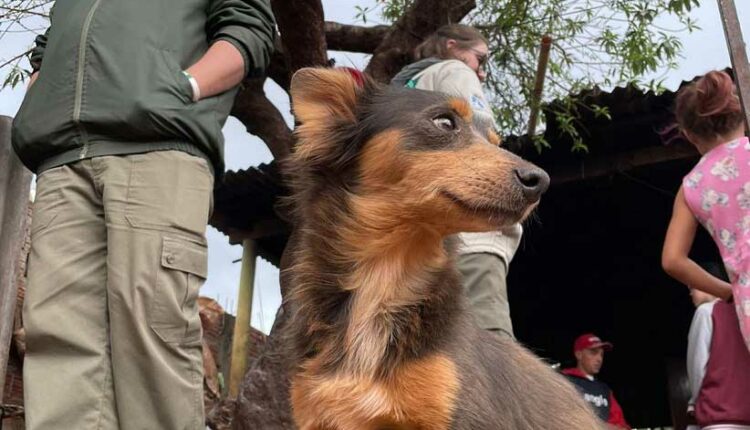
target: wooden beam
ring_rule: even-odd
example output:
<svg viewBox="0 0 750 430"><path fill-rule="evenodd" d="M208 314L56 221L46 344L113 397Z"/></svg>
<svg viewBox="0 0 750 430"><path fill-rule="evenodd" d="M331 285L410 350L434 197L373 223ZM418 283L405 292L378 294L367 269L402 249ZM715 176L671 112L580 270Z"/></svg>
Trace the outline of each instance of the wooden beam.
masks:
<svg viewBox="0 0 750 430"><path fill-rule="evenodd" d="M228 396L235 401L238 397L247 366L249 336L250 332L251 316L256 260L256 247L253 240L243 240L243 252L237 310L233 335L231 359L228 387Z"/></svg>
<svg viewBox="0 0 750 430"><path fill-rule="evenodd" d="M533 140L536 129L540 104L548 63L552 39L549 35L544 35L541 42L535 81L535 85L532 93L530 118L527 133L528 137Z"/></svg>
<svg viewBox="0 0 750 430"><path fill-rule="evenodd" d="M681 143L668 146L651 147L629 152L597 157L586 158L577 165L565 165L555 168L548 169L551 179L551 186L557 186L573 182L605 176L616 173L623 172L639 167L649 166L664 162L691 159L699 157L697 151L690 145L686 143Z"/></svg>
<svg viewBox="0 0 750 430"><path fill-rule="evenodd" d="M744 42L734 0L718 0L719 8L724 29L732 65L741 105L745 116L746 123L746 127L750 127L750 109L747 108L750 101L750 66L747 55L745 42Z"/></svg>

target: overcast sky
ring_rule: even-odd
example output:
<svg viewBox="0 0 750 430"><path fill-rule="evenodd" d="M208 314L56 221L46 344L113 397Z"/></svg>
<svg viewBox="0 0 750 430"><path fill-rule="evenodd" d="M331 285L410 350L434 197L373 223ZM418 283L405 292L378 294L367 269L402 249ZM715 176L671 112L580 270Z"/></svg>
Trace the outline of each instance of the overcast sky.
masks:
<svg viewBox="0 0 750 430"><path fill-rule="evenodd" d="M703 30L694 33L681 35L684 49L679 68L666 75L656 75L652 77L665 78L666 87L673 90L683 80L687 80L713 69L721 69L730 65L716 0L702 0L702 6L692 14ZM241 258L242 250L240 246L230 246L222 234L209 226L208 234L209 250L209 268L208 279L201 293L216 299L231 312L235 311L240 265L232 262ZM226 163L228 169L235 170L270 162L272 158L270 153L260 140L246 133L243 126L231 117L223 130L226 138ZM256 286L253 303L252 325L266 332L270 330L276 310L281 300L278 284L278 270L267 262L259 259L257 266ZM355 24L356 6L375 7L375 0L323 0L326 20ZM0 47L0 63L23 50L32 43L34 35L29 33L19 33L5 36ZM14 116L20 105L24 92L23 88L0 90L0 115ZM287 94L269 80L265 86L269 97L283 113L290 127L292 123ZM337 64L363 68L369 57L359 54L331 52L331 57L336 58ZM737 0L738 14L745 33L745 40L750 40L750 0ZM667 28L678 28L676 21L666 19L660 25ZM377 23L377 13L369 13L368 26Z"/></svg>

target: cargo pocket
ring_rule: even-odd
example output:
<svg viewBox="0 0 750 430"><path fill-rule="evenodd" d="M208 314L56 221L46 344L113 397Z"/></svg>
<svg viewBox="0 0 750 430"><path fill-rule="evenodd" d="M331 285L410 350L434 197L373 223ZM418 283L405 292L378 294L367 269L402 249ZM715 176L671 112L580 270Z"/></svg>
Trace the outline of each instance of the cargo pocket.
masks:
<svg viewBox="0 0 750 430"><path fill-rule="evenodd" d="M209 214L213 187L213 179L206 161L202 158L178 151L160 151L151 153L131 155L132 165L128 187L125 217L130 226L137 229L149 229L198 237L204 236Z"/></svg>
<svg viewBox="0 0 750 430"><path fill-rule="evenodd" d="M32 238L36 237L48 228L57 217L60 212L61 208L65 203L65 199L62 193L65 165L45 171L37 177L36 195L32 207L32 222L30 231Z"/></svg>
<svg viewBox="0 0 750 430"><path fill-rule="evenodd" d="M151 329L166 343L191 343L199 341L201 336L201 325L198 310L197 300L199 291L207 276L207 250L205 246L191 241L172 237L164 237L162 241L162 249L159 270L158 268L154 295L149 312L149 322Z"/></svg>

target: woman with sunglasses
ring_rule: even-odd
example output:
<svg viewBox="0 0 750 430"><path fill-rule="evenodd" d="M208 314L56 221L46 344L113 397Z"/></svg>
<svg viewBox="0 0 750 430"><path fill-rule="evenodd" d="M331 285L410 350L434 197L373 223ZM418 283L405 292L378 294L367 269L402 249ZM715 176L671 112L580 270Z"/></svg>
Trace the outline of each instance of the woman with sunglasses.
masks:
<svg viewBox="0 0 750 430"><path fill-rule="evenodd" d="M403 69L392 80L391 84L434 91L439 91L462 96L475 95L484 100L481 83L486 77L485 67L488 60L489 50L486 38L476 29L470 26L458 24L450 24L442 27L430 36L415 49L414 56L416 61ZM489 110L489 106L485 103L480 106L481 110Z"/></svg>
<svg viewBox="0 0 750 430"><path fill-rule="evenodd" d="M478 30L470 26L454 24L442 27L416 48L414 57L417 61L407 66L393 78L391 84L424 90L442 92L466 99L473 108L475 125L483 132L493 135L496 128L492 111L484 95L481 83L486 77L485 68L488 59L489 51L487 40ZM517 224L501 232L473 233L462 233L457 236L460 240L458 266L468 298L470 308L479 327L513 337L506 283L509 264L518 247L522 232L521 226Z"/></svg>

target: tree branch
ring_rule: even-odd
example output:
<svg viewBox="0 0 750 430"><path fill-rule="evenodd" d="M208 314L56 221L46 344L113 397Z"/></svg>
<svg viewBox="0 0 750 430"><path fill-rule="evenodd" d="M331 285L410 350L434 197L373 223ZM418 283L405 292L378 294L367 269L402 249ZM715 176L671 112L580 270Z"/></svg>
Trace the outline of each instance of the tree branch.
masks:
<svg viewBox="0 0 750 430"><path fill-rule="evenodd" d="M383 40L391 26L382 25L367 27L350 25L346 25L334 22L326 21L324 26L327 45L330 50L367 53L373 53Z"/></svg>
<svg viewBox="0 0 750 430"><path fill-rule="evenodd" d="M244 124L248 132L262 139L266 144L276 160L282 159L289 154L294 142L292 133L281 114L266 96L263 89L264 79L248 79L243 82L243 86L237 96L231 113Z"/></svg>
<svg viewBox="0 0 750 430"><path fill-rule="evenodd" d="M31 53L31 49L26 50L28 51L23 52L0 64L0 69L1 69L12 63L17 61L30 54Z"/></svg>
<svg viewBox="0 0 750 430"><path fill-rule="evenodd" d="M458 22L477 6L475 0L416 0L410 8L390 29L374 53L365 71L378 81L387 82L406 64L411 60L414 48L439 27L446 24Z"/></svg>
<svg viewBox="0 0 750 430"><path fill-rule="evenodd" d="M274 51L271 56L271 60L267 72L268 77L275 81L283 89L288 92L290 87L291 75L288 63L279 37L277 37L274 44Z"/></svg>
<svg viewBox="0 0 750 430"><path fill-rule="evenodd" d="M320 0L272 0L271 4L281 33L280 39L276 41L270 64L267 71L268 75L283 88L288 91L292 74L301 67L328 65L323 19L323 9ZM294 141L292 133L279 112L267 98L263 90L263 80L245 80L235 100L232 114L241 121L249 132L261 138L278 161L290 153Z"/></svg>
<svg viewBox="0 0 750 430"><path fill-rule="evenodd" d="M320 0L272 0L271 4L281 35L281 42L285 56L289 75L303 67L326 66L328 62L323 16L323 8Z"/></svg>
<svg viewBox="0 0 750 430"><path fill-rule="evenodd" d="M388 32L391 26L381 25L368 27L349 25L326 21L324 26L327 49L352 52L373 53ZM291 73L281 40L277 38L275 45L275 50L272 55L271 62L267 70L268 77L274 80L284 90L289 91Z"/></svg>

